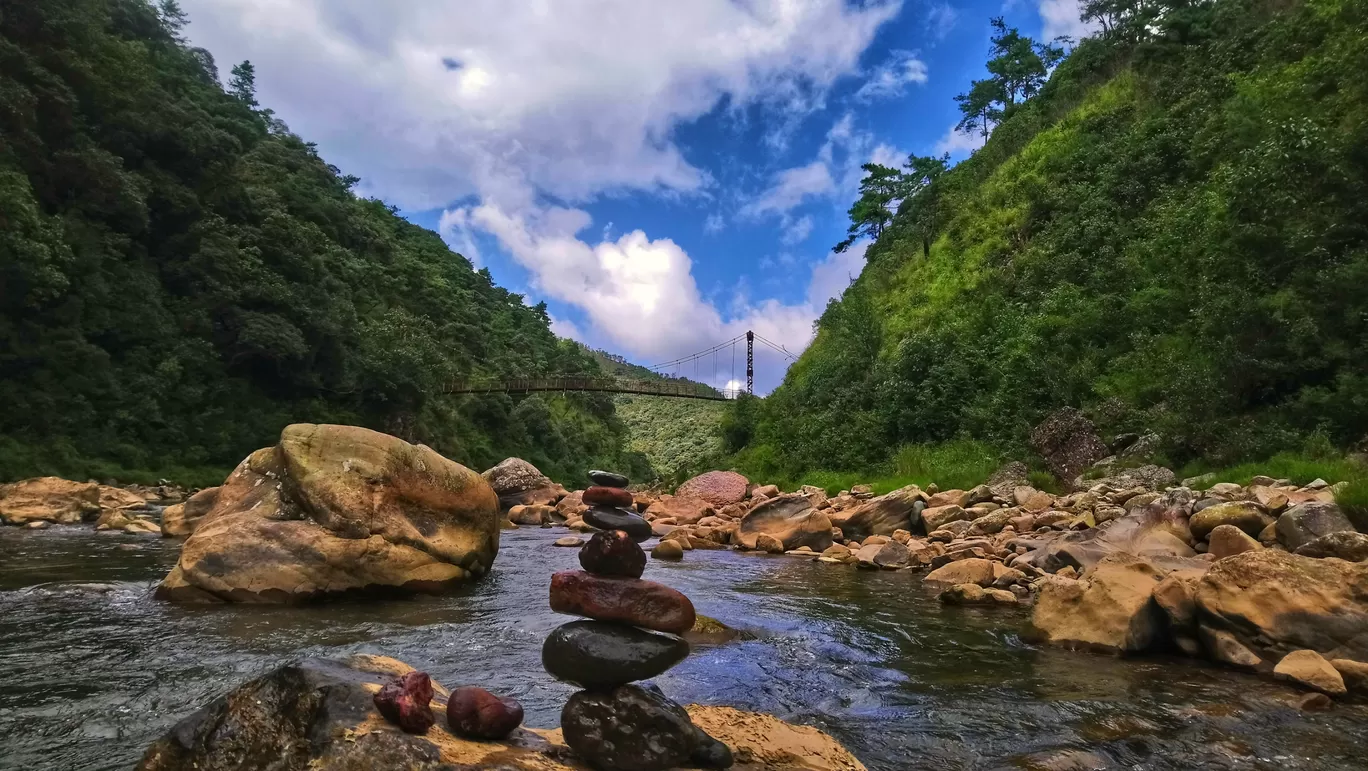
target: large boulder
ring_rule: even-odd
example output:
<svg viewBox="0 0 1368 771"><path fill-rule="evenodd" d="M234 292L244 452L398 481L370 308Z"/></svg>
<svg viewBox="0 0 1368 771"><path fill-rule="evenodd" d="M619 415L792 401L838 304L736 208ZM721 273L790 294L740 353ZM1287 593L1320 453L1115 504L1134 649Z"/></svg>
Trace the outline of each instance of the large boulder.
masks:
<svg viewBox="0 0 1368 771"><path fill-rule="evenodd" d="M403 769L413 771L486 768L513 771L591 771L591 766L568 749L559 730L516 728L505 739L473 741L451 733L442 719L423 735L406 734L382 717L374 705L374 696L385 683L414 670L395 659L361 655L343 661L310 659L288 664L243 684L182 720L148 748L136 771L239 771L264 767L281 771L357 771L361 769ZM733 767L741 771L863 771L864 766L832 738L814 728L791 725L770 716L720 707L690 705L685 708L692 723L733 750L742 761ZM449 691L435 682L432 709L439 715L445 714Z"/></svg>
<svg viewBox="0 0 1368 771"><path fill-rule="evenodd" d="M0 485L0 523L17 526L39 521L68 524L97 520L102 514L117 511L129 512L146 508L146 499L123 489L90 482L80 483L56 477L41 477Z"/></svg>
<svg viewBox="0 0 1368 771"><path fill-rule="evenodd" d="M1071 566L1080 571L1090 568L1109 555L1118 553L1144 557L1151 562L1169 569L1180 567L1187 559L1196 556L1184 536L1189 538L1186 523L1179 517L1171 517L1163 507L1136 512L1107 522L1095 528L1065 534L1046 546L1037 564L1051 572Z"/></svg>
<svg viewBox="0 0 1368 771"><path fill-rule="evenodd" d="M1299 555L1318 558L1335 558L1353 562L1368 560L1368 534L1350 531L1336 531L1320 537L1297 548L1294 552Z"/></svg>
<svg viewBox="0 0 1368 771"><path fill-rule="evenodd" d="M1287 549L1294 551L1302 546L1330 533L1354 531L1354 528L1336 503L1311 502L1301 504L1288 509L1279 516L1276 523L1277 540Z"/></svg>
<svg viewBox="0 0 1368 771"><path fill-rule="evenodd" d="M1237 501L1209 506L1193 514L1189 521L1189 527L1193 537L1199 540L1205 540L1214 529L1222 525L1231 525L1241 530L1252 537L1257 537L1260 532L1274 521L1265 511L1263 507L1253 502Z"/></svg>
<svg viewBox="0 0 1368 771"><path fill-rule="evenodd" d="M861 540L871 535L891 535L899 529L911 532L924 532L921 523L919 501L925 506L926 495L914 484L883 495L869 499L833 515L832 524L840 528L845 537Z"/></svg>
<svg viewBox="0 0 1368 771"><path fill-rule="evenodd" d="M220 487L212 487L199 491L182 503L169 506L162 511L161 522L161 532L164 537L180 537L189 536L208 513L212 511L217 504Z"/></svg>
<svg viewBox="0 0 1368 771"><path fill-rule="evenodd" d="M678 525L687 525L696 524L705 517L714 516L718 513L713 505L701 498L684 495L663 496L650 504L645 513L648 519L652 520L670 518Z"/></svg>
<svg viewBox="0 0 1368 771"><path fill-rule="evenodd" d="M1051 643L1115 653L1132 653L1144 651L1160 642L1167 621L1153 597L1155 589L1166 573L1141 558L1126 554L1112 554L1103 559L1080 580L1051 577L1043 585L1033 611L1032 624L1040 637Z"/></svg>
<svg viewBox="0 0 1368 771"><path fill-rule="evenodd" d="M1030 439L1032 447L1044 460L1049 470L1062 480L1073 480L1096 462L1109 454L1107 446L1097 434L1091 421L1075 408L1064 408L1054 412L1032 430Z"/></svg>
<svg viewBox="0 0 1368 771"><path fill-rule="evenodd" d="M711 471L690 479L679 486L675 494L679 497L689 497L701 499L716 507L722 507L740 502L745 499L749 485L749 480L741 474L731 471Z"/></svg>
<svg viewBox="0 0 1368 771"><path fill-rule="evenodd" d="M532 464L520 458L508 458L481 474L498 496L501 506L506 510L517 505L555 505L568 494L565 488L549 479Z"/></svg>
<svg viewBox="0 0 1368 771"><path fill-rule="evenodd" d="M481 476L427 448L367 429L346 426L301 424L286 427L277 446L256 451L239 465L220 489L215 504L184 544L178 562L156 591L159 598L191 602L291 602L362 590L439 591L488 572L497 552L501 518L495 493Z"/></svg>
<svg viewBox="0 0 1368 771"><path fill-rule="evenodd" d="M824 511L814 508L809 498L803 494L793 493L780 495L765 501L750 510L741 520L739 529L735 535L737 542L749 549L758 549L758 538L763 535L771 536L782 543L785 551L807 546L817 553L823 552L833 544L831 520Z"/></svg>
<svg viewBox="0 0 1368 771"><path fill-rule="evenodd" d="M1199 625L1207 635L1230 640L1224 647L1249 660L1238 648L1267 663L1279 661L1286 653L1299 649L1314 650L1329 659L1341 658L1368 661L1368 563L1353 563L1335 559L1314 559L1277 550L1249 551L1216 561L1197 585L1194 597Z"/></svg>

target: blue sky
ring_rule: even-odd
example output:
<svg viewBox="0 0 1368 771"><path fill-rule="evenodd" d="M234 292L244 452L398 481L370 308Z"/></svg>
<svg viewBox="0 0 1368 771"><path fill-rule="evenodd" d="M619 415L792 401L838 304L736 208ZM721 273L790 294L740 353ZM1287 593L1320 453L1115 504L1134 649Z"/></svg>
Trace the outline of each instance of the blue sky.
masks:
<svg viewBox="0 0 1368 771"><path fill-rule="evenodd" d="M900 163L909 152L966 155L974 143L950 131L958 117L953 98L984 72L991 16L1000 15L1035 38L1080 33L1075 0L1001 0L950 3L933 0L408 0L181 0L190 17L189 38L212 52L224 73L235 62L250 58L257 67L258 98L344 171L362 177L360 192L394 203L412 221L433 229L507 288L548 304L557 332L649 365L675 358L752 329L796 352L810 341L813 319L862 267L863 244L835 256L864 162ZM783 379L783 357L757 351L757 389L765 393ZM728 361L714 384L724 386L731 373Z"/></svg>

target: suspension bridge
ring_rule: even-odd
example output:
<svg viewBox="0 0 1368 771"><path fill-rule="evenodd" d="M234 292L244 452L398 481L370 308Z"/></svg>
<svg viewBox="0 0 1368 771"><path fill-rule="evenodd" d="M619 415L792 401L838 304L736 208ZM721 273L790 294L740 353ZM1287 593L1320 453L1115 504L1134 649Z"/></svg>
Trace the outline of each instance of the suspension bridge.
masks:
<svg viewBox="0 0 1368 771"><path fill-rule="evenodd" d="M754 346L758 342L790 360L796 360L796 356L785 348L751 331L740 335L699 352L648 367L659 378L594 377L578 375L525 378L498 378L458 379L451 382L443 392L454 394L550 392L582 391L648 395L721 401L736 399L741 393L753 394L754 378ZM741 388L737 373L739 347L744 343L745 388ZM729 375L728 383L737 386L719 389L705 384L703 380L717 381L719 373ZM725 368L730 355L730 369Z"/></svg>

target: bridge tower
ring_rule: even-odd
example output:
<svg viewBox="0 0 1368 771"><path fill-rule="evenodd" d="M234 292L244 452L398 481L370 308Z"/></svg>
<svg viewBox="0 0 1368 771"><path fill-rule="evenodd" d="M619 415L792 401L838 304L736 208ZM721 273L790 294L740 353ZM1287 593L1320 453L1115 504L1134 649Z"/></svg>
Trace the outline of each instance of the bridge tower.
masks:
<svg viewBox="0 0 1368 771"><path fill-rule="evenodd" d="M754 333L748 330L746 334L747 344L747 366L746 370L747 380L747 385L746 390L748 394L753 394L753 355Z"/></svg>

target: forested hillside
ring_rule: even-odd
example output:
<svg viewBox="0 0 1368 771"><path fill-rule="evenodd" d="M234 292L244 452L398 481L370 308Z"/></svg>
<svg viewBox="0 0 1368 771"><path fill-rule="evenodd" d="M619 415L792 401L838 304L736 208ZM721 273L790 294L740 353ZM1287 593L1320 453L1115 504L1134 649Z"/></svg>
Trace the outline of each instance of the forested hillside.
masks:
<svg viewBox="0 0 1368 771"><path fill-rule="evenodd" d="M0 480L46 473L134 477L163 474L196 483L215 482L249 451L271 443L287 422L324 421L362 424L427 444L478 469L517 454L567 482L593 464L643 473L641 456L624 454L624 430L607 395L442 397L439 387L454 376L599 373L594 357L550 333L544 307L531 308L445 246L437 235L408 223L380 201L359 199L351 191L357 180L341 173L255 100L251 65L233 66L226 92L211 53L184 44L185 18L173 1L153 7L143 0L0 0Z"/></svg>
<svg viewBox="0 0 1368 771"><path fill-rule="evenodd" d="M1104 31L1078 44L1046 78L1047 67L1064 53L998 25L989 79L973 83L960 99L968 130L992 131L985 147L947 171L943 159L913 157L905 171L870 168L863 199L852 210L852 237L875 236L863 274L821 317L815 342L771 396L728 417L729 438L741 468L768 475L800 473L808 468L859 469L885 462L899 445L973 437L1014 453L1024 448L1029 428L1052 408L1082 406L1104 431L1156 430L1170 459L1234 462L1313 442L1351 448L1368 436L1368 77L1368 1L1356 0L1090 0L1085 6ZM881 207L901 199L895 217Z"/></svg>

